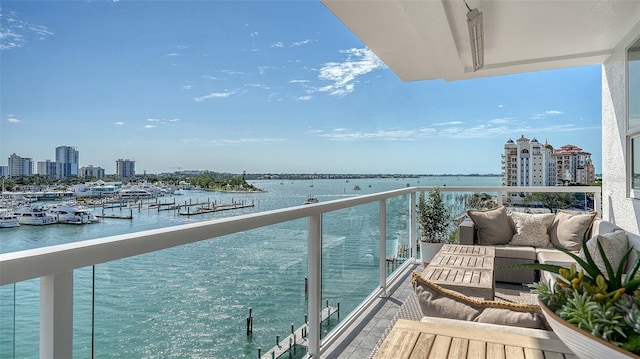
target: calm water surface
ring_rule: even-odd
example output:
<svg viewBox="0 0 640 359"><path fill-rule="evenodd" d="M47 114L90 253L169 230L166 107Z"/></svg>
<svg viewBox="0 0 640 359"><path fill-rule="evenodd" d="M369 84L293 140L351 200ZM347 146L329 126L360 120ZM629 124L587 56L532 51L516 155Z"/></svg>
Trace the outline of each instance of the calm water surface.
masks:
<svg viewBox="0 0 640 359"><path fill-rule="evenodd" d="M276 335L287 336L293 323L296 327L302 324L307 306L304 287L307 265L307 219L291 222L98 265L74 271L74 357L91 358L93 336L95 358L256 358L258 347L265 353L275 344ZM310 193L322 202L347 197L418 185L433 186L499 186L499 177L464 177L425 177L418 179L303 180L293 181L269 180L251 182L266 193L234 194L198 191L188 191L185 195L159 198L161 202L216 201L225 203L241 200L255 203L255 207L196 216L182 216L173 211L133 210L134 220L103 219L100 223L80 226L56 225L41 227L24 227L0 230L0 252L9 252L176 225L222 217L301 205ZM323 216L323 302L339 303L344 316L358 305L378 284L377 251L378 205L366 205ZM39 279L0 287L0 358L38 358ZM408 243L408 232L406 228L407 202L405 198L390 201L388 205L388 243ZM245 323L250 307L254 314L254 334L247 337ZM92 321L92 303L96 309Z"/></svg>

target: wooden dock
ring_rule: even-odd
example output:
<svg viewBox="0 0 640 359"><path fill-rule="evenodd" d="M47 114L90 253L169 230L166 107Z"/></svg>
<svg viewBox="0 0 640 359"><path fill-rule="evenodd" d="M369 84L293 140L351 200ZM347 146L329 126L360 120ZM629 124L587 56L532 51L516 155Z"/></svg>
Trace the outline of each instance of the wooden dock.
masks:
<svg viewBox="0 0 640 359"><path fill-rule="evenodd" d="M132 214L125 215L121 214L97 214L96 217L103 218L123 219L133 219L133 218Z"/></svg>
<svg viewBox="0 0 640 359"><path fill-rule="evenodd" d="M260 359L277 359L285 354L290 353L295 354L295 350L306 350L298 347L307 347L307 342L308 324L306 323L296 329L295 331L292 324L292 333L282 340L281 340L270 350L263 355L259 354ZM327 305L320 313L320 322L321 324L330 319L332 315L337 313L339 318L339 304L335 307L331 306Z"/></svg>
<svg viewBox="0 0 640 359"><path fill-rule="evenodd" d="M188 215L186 216L194 215L198 215L202 214L222 211L236 209L251 207L254 207L254 202L248 203L243 201L241 202L226 203L217 204L213 204L205 206L202 206L192 211L188 206L186 212L182 211L177 212L181 215Z"/></svg>

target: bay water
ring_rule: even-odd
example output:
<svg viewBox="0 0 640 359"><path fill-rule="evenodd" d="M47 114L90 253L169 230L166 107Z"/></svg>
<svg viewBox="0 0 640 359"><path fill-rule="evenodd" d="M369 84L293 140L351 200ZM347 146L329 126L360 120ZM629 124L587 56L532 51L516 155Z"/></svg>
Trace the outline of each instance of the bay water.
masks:
<svg viewBox="0 0 640 359"><path fill-rule="evenodd" d="M283 338L304 322L307 306L304 285L307 268L307 219L294 221L84 268L74 271L74 357L118 358L257 358L258 347L265 353L276 344L276 336ZM191 216L178 215L175 211L108 209L106 213L133 214L133 220L103 219L100 223L79 226L59 224L41 227L31 226L0 230L0 253L10 252L177 225L216 218L301 205L312 194L322 202L341 198L379 192L411 186L500 186L500 178L484 176L431 176L416 178L326 179L302 180L258 180L250 182L265 192L244 194L201 191L184 191L185 195L158 198L160 202L215 201L222 204L237 201L255 203L255 207ZM323 219L323 303L339 304L342 317L355 308L377 287L379 271L377 266L378 206L372 204L326 214ZM37 358L39 329L39 279L0 287L0 358ZM387 216L388 243L408 246L408 198L399 198L388 203ZM254 318L252 335L246 334L246 320L250 307ZM328 330L339 321L337 317L325 325Z"/></svg>

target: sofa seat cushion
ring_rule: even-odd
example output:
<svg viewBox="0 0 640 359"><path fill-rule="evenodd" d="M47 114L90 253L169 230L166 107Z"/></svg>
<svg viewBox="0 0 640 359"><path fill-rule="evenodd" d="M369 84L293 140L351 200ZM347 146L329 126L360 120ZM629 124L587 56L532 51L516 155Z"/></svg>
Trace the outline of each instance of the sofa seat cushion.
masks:
<svg viewBox="0 0 640 359"><path fill-rule="evenodd" d="M414 271L412 281L420 306L423 315L431 317L440 317L484 323L540 329L546 329L544 316L541 314L539 306L498 301L486 301L470 298L454 291L448 290L422 277Z"/></svg>
<svg viewBox="0 0 640 359"><path fill-rule="evenodd" d="M573 263L575 263L575 261L572 257L565 253L559 250L555 249L540 248L536 248L536 257L539 263L556 265L563 266L569 266ZM575 252L576 256L579 253Z"/></svg>
<svg viewBox="0 0 640 359"><path fill-rule="evenodd" d="M534 261L536 260L536 250L534 247L520 246L516 246L502 245L500 246L494 246L495 250L495 257L509 258L520 259L528 259Z"/></svg>

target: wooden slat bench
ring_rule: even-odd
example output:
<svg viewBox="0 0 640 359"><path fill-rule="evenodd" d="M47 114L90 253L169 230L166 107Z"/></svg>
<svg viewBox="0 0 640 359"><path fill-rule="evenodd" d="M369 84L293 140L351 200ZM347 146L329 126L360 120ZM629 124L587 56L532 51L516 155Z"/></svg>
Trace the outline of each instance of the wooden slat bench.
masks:
<svg viewBox="0 0 640 359"><path fill-rule="evenodd" d="M576 359L575 355L551 332L530 329L518 328L513 331L500 329L505 327L472 322L453 321L462 325L455 325L448 323L426 323L401 319L394 326L376 354L375 359L436 358L484 359L503 358L555 358ZM544 335L527 335L527 330L535 333L542 332Z"/></svg>

